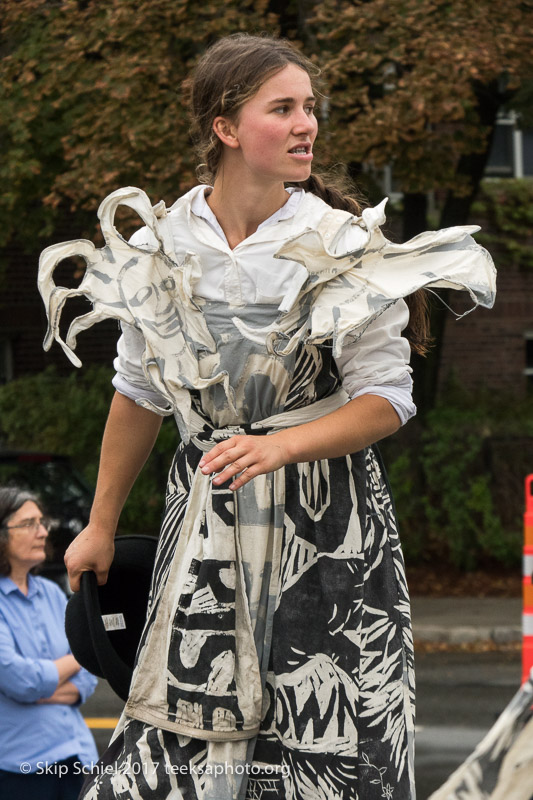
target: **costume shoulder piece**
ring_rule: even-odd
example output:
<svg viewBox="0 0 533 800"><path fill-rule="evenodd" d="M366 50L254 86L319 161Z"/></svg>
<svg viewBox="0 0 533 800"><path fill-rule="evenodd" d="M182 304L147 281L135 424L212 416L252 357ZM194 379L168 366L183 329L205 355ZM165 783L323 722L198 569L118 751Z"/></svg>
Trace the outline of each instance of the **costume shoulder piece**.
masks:
<svg viewBox="0 0 533 800"><path fill-rule="evenodd" d="M473 239L471 234L479 230L479 226L460 226L422 233L402 245L387 240L379 227L385 223L385 199L376 208L366 208L358 218L344 211L331 209L325 213L316 229L308 229L284 243L274 257L295 261L306 268L308 275L297 298L290 304L283 302L280 307L281 314L276 323L262 332L239 326L244 335L266 335L272 350L280 354L290 353L301 340L312 345L332 339L334 356L340 356L344 339L357 340L369 324L392 304L420 289L443 288L466 290L472 299L472 306L465 314L480 305L490 309L494 304L496 289L496 271L490 254ZM355 249L338 253L337 242L354 241Z"/></svg>
<svg viewBox="0 0 533 800"><path fill-rule="evenodd" d="M128 186L109 195L97 210L106 244L100 250L84 239L51 246L42 252L39 265L39 287L46 309L49 323L44 345L48 350L55 338L75 366L82 365L74 352L77 334L105 318L114 318L132 325L142 333L146 344L142 362L146 378L167 403L159 407L145 400L137 402L159 414L175 414L182 439L188 441L192 390L201 390L217 382L223 386L230 408L237 413L228 373L221 368L216 345L203 316L201 299L194 296L194 285L202 273L199 255L190 251L178 260L174 251L171 228L163 202L152 207L145 192ZM424 233L402 245L387 241L379 228L384 222L384 200L378 207L365 209L360 217L334 209L327 210L316 227L307 229L284 243L275 256L297 262L305 268L280 305L277 319L265 329L251 328L236 316L233 323L245 337L266 343L269 350L281 356L293 350L299 342L315 344L332 339L334 355L339 355L346 336L357 339L371 322L391 304L421 288L444 287L468 290L474 306L492 307L495 294L495 270L489 254L473 240L470 234L478 230L478 226L465 226ZM122 238L114 226L115 211L123 203L136 211L151 232L152 246L138 247ZM88 268L77 290L56 286L52 276L59 261L75 255L83 257ZM73 320L65 342L58 331L62 309L68 297L83 296L92 303L92 311ZM355 249L338 254L338 242L354 242Z"/></svg>
<svg viewBox="0 0 533 800"><path fill-rule="evenodd" d="M181 436L187 442L191 407L190 390L200 390L214 383L223 384L231 406L233 397L227 373L219 369L215 342L210 334L200 308L193 300L193 286L201 274L198 256L190 251L186 253L180 264L176 262L166 208L162 202L152 207L147 195L139 188L125 187L112 193L103 201L97 211L106 245L99 250L88 240L77 240L51 246L45 249L40 257L38 286L46 308L49 325L43 347L48 350L55 338L74 365L78 367L82 364L74 352L78 333L107 318L114 318L135 327L142 333L146 344L142 360L143 369L152 386L168 403L159 407L145 399L138 403L162 415L175 414ZM138 247L126 241L115 228L114 219L117 208L122 203L137 212L153 236L154 246ZM86 272L77 290L54 285L53 273L59 261L75 255L81 256L86 261ZM61 337L59 327L62 310L67 298L82 295L92 304L92 311L73 320L64 341Z"/></svg>

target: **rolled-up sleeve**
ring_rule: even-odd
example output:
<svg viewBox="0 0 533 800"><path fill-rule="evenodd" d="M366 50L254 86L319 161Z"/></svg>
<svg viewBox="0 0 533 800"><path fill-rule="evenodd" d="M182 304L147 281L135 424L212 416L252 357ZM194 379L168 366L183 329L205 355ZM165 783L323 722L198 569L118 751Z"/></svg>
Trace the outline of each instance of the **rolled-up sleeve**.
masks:
<svg viewBox="0 0 533 800"><path fill-rule="evenodd" d="M122 323L122 334L117 343L117 356L114 361L114 366L116 373L112 380L113 386L118 392L135 401L139 399L146 399L158 405L166 404L166 400L154 389L146 377L142 365L142 357L145 347L144 337L137 329L130 325Z"/></svg>
<svg viewBox="0 0 533 800"><path fill-rule="evenodd" d="M79 703L82 704L93 694L99 680L93 675L83 668L81 668L74 676L69 679L76 687L80 694L80 699Z"/></svg>
<svg viewBox="0 0 533 800"><path fill-rule="evenodd" d="M17 653L14 640L5 620L0 619L0 691L15 701L22 703L33 703L42 698L50 697L57 687L59 680L58 670L53 660L25 657Z"/></svg>
<svg viewBox="0 0 533 800"><path fill-rule="evenodd" d="M367 394L374 394L383 397L389 401L397 413L402 424L416 414L416 408L412 399L412 385L410 361L410 346L408 340L401 335L409 320L409 311L405 301L399 300L387 309L369 325L360 338L354 342L346 342L340 356L335 359L344 387L351 399Z"/></svg>

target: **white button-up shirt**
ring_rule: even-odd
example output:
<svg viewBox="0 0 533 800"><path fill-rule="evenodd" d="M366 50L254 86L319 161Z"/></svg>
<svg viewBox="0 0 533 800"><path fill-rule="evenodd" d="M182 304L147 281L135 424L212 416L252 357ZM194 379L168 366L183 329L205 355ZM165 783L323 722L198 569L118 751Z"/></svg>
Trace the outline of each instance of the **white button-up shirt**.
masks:
<svg viewBox="0 0 533 800"><path fill-rule="evenodd" d="M279 224L301 222L301 229L314 226L314 198L299 189L288 189L289 197L285 205L257 227L257 231L232 250L220 225L205 199L206 186L198 186L188 193L190 204L190 220L194 225L197 242L196 250L202 262L202 274L195 286L195 294L208 300L226 302L237 307L259 303L274 303L282 309L292 294L298 291L307 275L305 268L295 262L272 258L280 245ZM413 402L409 343L401 334L409 319L408 307L403 300L399 300L369 325L358 341L344 344L341 355L335 359L344 388L351 399L366 394L380 395L391 403L403 424L417 412ZM116 371L113 384L118 391L134 400L143 398L158 402L160 398L147 381L141 365L141 357L144 350L144 338L132 326L123 326L123 333L118 343L118 355L114 363ZM354 251L361 244L356 240L364 233L356 226L351 226L336 244L336 253ZM150 233L144 228L135 233L130 241L137 246L153 244ZM176 252L183 248L178 225L173 227Z"/></svg>

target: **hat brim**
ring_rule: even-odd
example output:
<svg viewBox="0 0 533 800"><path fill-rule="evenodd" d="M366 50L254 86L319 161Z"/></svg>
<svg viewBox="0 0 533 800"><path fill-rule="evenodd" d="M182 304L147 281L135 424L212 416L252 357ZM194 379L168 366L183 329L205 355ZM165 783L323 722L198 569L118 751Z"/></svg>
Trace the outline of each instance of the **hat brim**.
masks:
<svg viewBox="0 0 533 800"><path fill-rule="evenodd" d="M105 585L98 587L95 572L83 572L80 592L73 595L68 601L65 619L65 629L73 655L80 664L95 675L106 679L119 697L125 701L128 696L136 653L144 625L157 543L156 537L140 536L119 536L115 541L115 556Z"/></svg>

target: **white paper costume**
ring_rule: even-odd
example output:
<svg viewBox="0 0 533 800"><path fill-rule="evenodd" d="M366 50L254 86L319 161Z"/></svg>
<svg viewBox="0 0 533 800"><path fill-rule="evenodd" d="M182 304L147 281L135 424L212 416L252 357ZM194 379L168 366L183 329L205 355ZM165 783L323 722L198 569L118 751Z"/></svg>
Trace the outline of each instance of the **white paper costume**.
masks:
<svg viewBox="0 0 533 800"><path fill-rule="evenodd" d="M323 416L348 401L336 362L389 307L423 286L467 289L474 303L490 307L494 299L494 269L489 255L470 238L476 227L460 227L422 234L404 245L391 244L381 233L384 203L357 216L331 208L313 194L305 194L294 216L258 231L238 246L243 261L255 246L265 246L263 270L248 269L249 280L257 274L256 303L212 300L197 291L209 269L214 243L205 222L192 214L190 192L167 211L162 203L153 208L143 191L129 188L112 193L98 210L107 246L99 250L86 240L50 247L42 254L39 284L50 320L45 347L57 339L75 365L76 334L103 318L114 317L143 337L142 374L155 395L136 401L158 414L175 414L182 441L169 476L166 509L154 574L147 622L141 642L129 700L107 758L113 769L97 776L83 796L87 800L129 797L168 799L365 800L413 798L413 661L408 595L394 512L383 468L374 447L344 457L291 465L255 479L236 492L215 485L198 468L199 458L219 440L237 433L264 434ZM128 204L142 217L150 232L148 249L125 241L113 227L117 204ZM59 259L76 254L85 257L88 269L77 291L63 289L53 284L53 270ZM94 311L74 321L64 343L58 329L62 306L75 293L90 299ZM268 270L285 269L289 263L283 298L268 298Z"/></svg>

